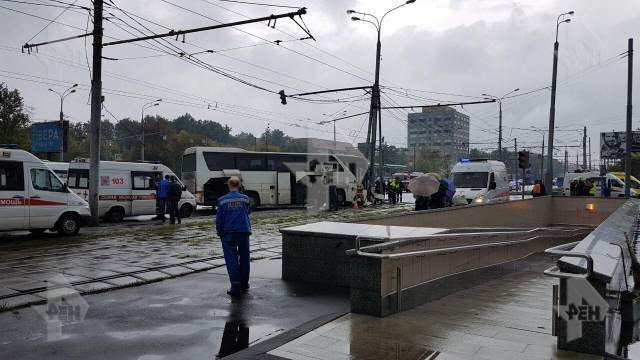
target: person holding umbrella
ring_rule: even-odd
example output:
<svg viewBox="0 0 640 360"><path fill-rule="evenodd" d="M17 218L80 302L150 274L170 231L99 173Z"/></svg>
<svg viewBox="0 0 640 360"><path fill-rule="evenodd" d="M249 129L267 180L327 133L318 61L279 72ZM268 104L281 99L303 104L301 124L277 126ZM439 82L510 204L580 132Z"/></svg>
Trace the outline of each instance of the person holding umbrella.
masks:
<svg viewBox="0 0 640 360"><path fill-rule="evenodd" d="M415 210L426 210L430 208L431 199L430 198L433 194L437 193L440 188L440 180L438 175L433 173L422 175L411 180L408 186L409 191L411 191L415 198Z"/></svg>

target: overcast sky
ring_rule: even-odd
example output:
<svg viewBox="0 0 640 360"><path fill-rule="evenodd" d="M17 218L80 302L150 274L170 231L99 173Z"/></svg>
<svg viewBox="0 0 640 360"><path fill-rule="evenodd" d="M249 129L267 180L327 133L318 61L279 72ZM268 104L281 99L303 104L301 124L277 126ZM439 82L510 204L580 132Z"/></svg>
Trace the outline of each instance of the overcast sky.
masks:
<svg viewBox="0 0 640 360"><path fill-rule="evenodd" d="M484 93L500 96L520 87L519 95L550 85L556 16L564 11L575 10L571 23L561 25L559 34L560 50L556 123L562 131L588 127L594 159L598 158L599 132L625 129L627 59L617 56L626 51L628 37L636 37L636 48L640 47L640 0L601 1L597 0L418 0L389 14L383 23L381 77L384 90L383 105L415 105L438 101L470 101ZM278 95L248 86L191 64L166 52L213 50L217 52L192 55L203 62L271 91L301 92L372 84L375 59L375 28L368 23L351 21L347 8L379 15L401 2L370 0L264 0L268 3L308 8L303 19L316 40L295 40L307 36L291 19L278 19L274 30L263 23L187 35L184 43L169 37L161 53L153 42L104 47L104 56L121 60L104 60L103 84L106 108L117 118L140 118L142 104L157 97L165 100L147 113L172 118L189 111L196 118L213 120L230 126L234 133L245 131L260 133L269 125L293 136L332 138L332 126L316 124L333 116L366 112L369 102L363 92L332 94L320 99L346 99L346 103L308 103L290 99L287 106L281 106ZM0 58L0 80L21 91L35 121L56 120L60 100L46 89L64 90L64 84L80 83L78 93L67 97L64 110L72 122L89 120L88 89L90 82L87 58L91 61L91 42L80 39L41 47L37 53L22 54L19 48L26 42L36 43L82 33L87 25L87 12L80 9L69 9L56 20L76 28L54 23L34 37L49 22L8 10L15 9L51 20L64 9L0 0ZM296 9L250 5L218 0L113 0L117 6L130 13L131 19L113 7L107 7L106 40L130 38L141 34L130 26L146 31L133 18L156 33L288 12ZM520 146L539 146L541 134L512 128L548 127L550 92L546 89L503 101L505 146L513 147L512 139L517 137ZM479 148L497 148L498 104L464 106L463 111L471 116L471 141ZM406 146L406 111L383 112L383 131L388 142L400 146ZM339 141L360 142L366 136L365 115L337 122ZM558 132L556 145L578 145L582 135L577 131ZM639 71L636 64L634 103L640 107ZM90 6L88 0L77 0L75 5ZM57 4L52 0L36 0L40 3ZM640 121L637 109L633 121ZM570 149L573 160L577 149Z"/></svg>

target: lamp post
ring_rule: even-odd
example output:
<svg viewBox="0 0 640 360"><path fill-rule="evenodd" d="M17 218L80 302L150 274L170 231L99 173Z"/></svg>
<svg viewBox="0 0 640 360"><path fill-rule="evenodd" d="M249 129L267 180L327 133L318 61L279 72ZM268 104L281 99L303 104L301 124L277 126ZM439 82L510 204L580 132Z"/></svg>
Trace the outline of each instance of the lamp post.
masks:
<svg viewBox="0 0 640 360"><path fill-rule="evenodd" d="M557 18L554 48L553 65L552 76L551 97L549 121L548 132L547 172L545 178L546 187L552 188L553 177L553 159L554 139L555 117L556 86L557 78L557 74L558 52L559 48L558 35L559 26L564 23L569 23L572 19L564 17L574 15L574 10L560 14Z"/></svg>
<svg viewBox="0 0 640 360"><path fill-rule="evenodd" d="M381 132L380 90L379 87L380 67L381 51L381 25L387 15L393 11L404 6L415 2L417 0L408 0L403 3L389 10L379 19L375 16L371 14L354 10L347 10L347 14L358 14L362 16L351 16L351 21L363 21L371 24L375 27L377 32L376 55L375 78L372 90L372 95L370 108L369 125L367 140L368 143L367 150L370 163L368 179L370 186L373 178L373 167L375 163L376 133L376 122L378 119L378 132ZM382 137L380 133L380 149L382 149Z"/></svg>
<svg viewBox="0 0 640 360"><path fill-rule="evenodd" d="M149 108L153 107L158 106L162 99L158 99L154 101L152 101L147 103L142 106L141 117L141 126L142 130L141 139L141 161L145 161L145 137L144 116L144 111Z"/></svg>
<svg viewBox="0 0 640 360"><path fill-rule="evenodd" d="M337 149L336 132L336 121L341 120L343 119L339 118L334 118L336 119L331 119L318 122L318 125L324 125L330 122L334 123L333 124L333 143L334 151L338 150ZM338 115L340 116L345 116L347 112L348 111L343 111L343 112ZM325 114L322 115L329 116L335 116L335 114L331 115Z"/></svg>
<svg viewBox="0 0 640 360"><path fill-rule="evenodd" d="M78 84L74 84L61 93L50 88L47 90L56 94L60 97L60 101L59 124L59 141L60 149L59 153L60 157L60 161L64 161L64 118L63 107L64 99L69 95L76 92L75 88L79 85Z"/></svg>
<svg viewBox="0 0 640 360"><path fill-rule="evenodd" d="M497 100L499 104L499 132L498 155L498 159L503 162L502 145L502 138L503 140L502 133L502 100L509 95L520 90L521 89L517 88L508 93L502 96L503 97L498 97L493 95L485 94L481 94L484 96Z"/></svg>

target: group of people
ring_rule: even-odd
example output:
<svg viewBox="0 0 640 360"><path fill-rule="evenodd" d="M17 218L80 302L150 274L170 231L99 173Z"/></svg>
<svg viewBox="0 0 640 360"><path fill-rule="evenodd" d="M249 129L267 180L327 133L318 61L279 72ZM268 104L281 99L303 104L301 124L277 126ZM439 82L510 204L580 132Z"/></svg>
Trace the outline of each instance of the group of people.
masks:
<svg viewBox="0 0 640 360"><path fill-rule="evenodd" d="M375 204L384 202L385 195L387 195L390 203L393 204L397 204L398 202L402 202L403 194L405 190L405 186L404 183L395 178L390 179L385 182L382 178L378 177L374 183L374 190L373 203Z"/></svg>
<svg viewBox="0 0 640 360"><path fill-rule="evenodd" d="M453 197L455 193L455 188L450 180L440 178L439 174L430 174L439 181L439 186L437 192L429 196L415 196L415 211L442 208L452 206L453 201Z"/></svg>
<svg viewBox="0 0 640 360"><path fill-rule="evenodd" d="M598 189L595 181L591 181L590 179L584 180L582 178L578 178L570 182L570 196L596 196ZM603 181L603 185L601 188L601 195L604 197L610 197L610 190L605 181Z"/></svg>
<svg viewBox="0 0 640 360"><path fill-rule="evenodd" d="M179 202L181 198L183 189L181 184L177 180L176 176L166 175L164 178L156 182L157 215L157 219L161 220L163 225L166 221L165 215L168 211L170 219L170 224L175 224L176 222L181 225L181 219L179 206Z"/></svg>

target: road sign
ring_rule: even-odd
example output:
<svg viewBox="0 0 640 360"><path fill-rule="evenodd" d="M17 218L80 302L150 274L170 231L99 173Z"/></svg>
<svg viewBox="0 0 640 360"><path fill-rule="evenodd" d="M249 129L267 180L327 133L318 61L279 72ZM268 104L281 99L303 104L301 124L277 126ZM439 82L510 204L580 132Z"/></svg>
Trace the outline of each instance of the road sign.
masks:
<svg viewBox="0 0 640 360"><path fill-rule="evenodd" d="M60 152L60 146L62 145L65 151L67 150L68 127L69 125L68 121L63 121L63 129L60 129L60 121L53 121L51 122L47 122L33 123L31 127L31 143L32 141L31 150L32 153L56 153ZM63 143L60 142L61 131L63 136Z"/></svg>
<svg viewBox="0 0 640 360"><path fill-rule="evenodd" d="M560 305L560 316L566 320L567 324L567 328L566 341L569 342L583 337L582 328L584 322L593 322L602 321L605 319L609 306L607 302L593 286L584 278L568 278L566 288L566 305Z"/></svg>

